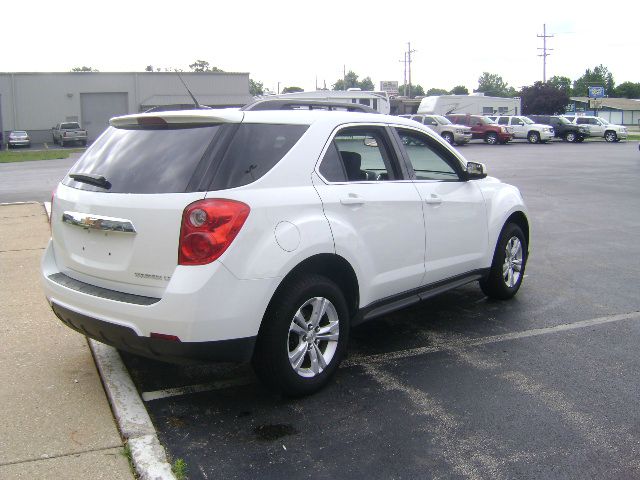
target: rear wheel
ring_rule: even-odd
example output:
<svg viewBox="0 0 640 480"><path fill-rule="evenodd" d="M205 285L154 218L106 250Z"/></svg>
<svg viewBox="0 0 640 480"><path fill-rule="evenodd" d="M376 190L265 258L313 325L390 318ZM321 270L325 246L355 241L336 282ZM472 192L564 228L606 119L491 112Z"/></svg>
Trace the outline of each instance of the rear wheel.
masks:
<svg viewBox="0 0 640 480"><path fill-rule="evenodd" d="M484 279L479 282L482 290L488 297L503 300L513 297L517 292L521 285L523 279L527 257L527 245L525 237L520 227L512 222L505 225L502 231L495 250L492 264L489 275Z"/></svg>
<svg viewBox="0 0 640 480"><path fill-rule="evenodd" d="M607 142L613 142L617 141L617 136L616 132L612 131L606 131L604 137Z"/></svg>
<svg viewBox="0 0 640 480"><path fill-rule="evenodd" d="M533 132L529 132L527 138L529 142L529 143L536 144L540 142L540 136L538 132L532 131Z"/></svg>
<svg viewBox="0 0 640 480"><path fill-rule="evenodd" d="M567 142L573 143L577 141L577 135L574 133L576 132L566 132L564 136L564 140Z"/></svg>
<svg viewBox="0 0 640 480"><path fill-rule="evenodd" d="M296 277L287 282L272 301L265 315L257 341L252 363L257 376L271 389L289 396L301 396L313 393L326 385L336 370L346 350L349 332L349 316L346 302L342 293L335 283L323 276L312 274Z"/></svg>
<svg viewBox="0 0 640 480"><path fill-rule="evenodd" d="M454 137L452 133L450 132L444 132L443 134L442 132L442 137L445 141L451 145L453 145L454 141Z"/></svg>
<svg viewBox="0 0 640 480"><path fill-rule="evenodd" d="M496 133L494 132L490 132L485 135L485 143L492 145L495 145L498 141L498 137Z"/></svg>

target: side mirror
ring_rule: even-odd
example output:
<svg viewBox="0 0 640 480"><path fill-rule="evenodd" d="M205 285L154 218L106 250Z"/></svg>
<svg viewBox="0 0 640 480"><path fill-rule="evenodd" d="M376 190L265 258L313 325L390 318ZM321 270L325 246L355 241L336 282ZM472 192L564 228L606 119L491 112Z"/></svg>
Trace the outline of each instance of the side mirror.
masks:
<svg viewBox="0 0 640 480"><path fill-rule="evenodd" d="M483 163L471 162L467 162L466 169L467 176L467 180L473 180L485 178L487 176L486 167Z"/></svg>

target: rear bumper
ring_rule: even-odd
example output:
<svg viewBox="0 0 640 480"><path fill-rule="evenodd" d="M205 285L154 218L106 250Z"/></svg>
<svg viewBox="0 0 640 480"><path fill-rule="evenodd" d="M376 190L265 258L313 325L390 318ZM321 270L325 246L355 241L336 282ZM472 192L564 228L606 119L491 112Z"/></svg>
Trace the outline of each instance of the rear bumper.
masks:
<svg viewBox="0 0 640 480"><path fill-rule="evenodd" d="M204 342L179 342L156 338L142 337L130 328L103 321L72 311L53 302L51 306L53 311L60 320L71 328L89 337L106 344L128 352L157 360L184 363L219 361L245 362L251 359L255 343L256 337L251 337L220 341Z"/></svg>
<svg viewBox="0 0 640 480"><path fill-rule="evenodd" d="M197 267L177 267L161 298L149 297L118 291L100 284L100 280L88 283L72 278L73 272L59 271L51 241L42 259L42 283L48 301L58 316L70 326L86 335L108 344L142 355L158 358L165 356L204 359L229 360L233 361L246 359L245 347L234 353L238 345L253 345L253 339L257 336L267 305L280 282L279 278L243 280L237 278L219 262ZM180 342L173 342L150 337L152 333L179 337ZM116 337L101 335L106 331L130 332Z"/></svg>

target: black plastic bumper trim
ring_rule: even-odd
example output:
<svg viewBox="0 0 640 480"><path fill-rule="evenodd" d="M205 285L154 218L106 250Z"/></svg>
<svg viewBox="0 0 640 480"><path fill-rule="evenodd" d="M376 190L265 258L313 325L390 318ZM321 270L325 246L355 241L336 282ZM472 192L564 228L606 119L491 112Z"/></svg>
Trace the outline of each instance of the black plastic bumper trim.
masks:
<svg viewBox="0 0 640 480"><path fill-rule="evenodd" d="M111 300L138 305L142 305L146 306L154 304L160 301L160 298L150 297L120 292L96 286L76 280L60 272L48 276L47 278L57 284L76 291L90 295Z"/></svg>
<svg viewBox="0 0 640 480"><path fill-rule="evenodd" d="M93 318L73 311L59 305L54 302L51 306L57 317L69 327L89 337L106 344L131 353L156 360L182 364L212 362L245 362L250 360L253 353L256 337L250 337L228 340L205 342L176 342L162 339L138 336L132 329Z"/></svg>

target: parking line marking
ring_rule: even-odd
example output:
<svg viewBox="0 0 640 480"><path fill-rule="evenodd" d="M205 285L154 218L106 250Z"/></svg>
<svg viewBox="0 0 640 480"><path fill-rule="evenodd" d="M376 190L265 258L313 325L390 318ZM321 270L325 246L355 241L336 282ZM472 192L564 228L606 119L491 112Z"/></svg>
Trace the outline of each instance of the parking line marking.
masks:
<svg viewBox="0 0 640 480"><path fill-rule="evenodd" d="M254 381L253 377L246 376L233 379L186 386L147 392L143 392L141 396L144 401L147 402L164 398L184 395L194 393L198 393L210 391L220 390L231 387L249 385L255 382Z"/></svg>
<svg viewBox="0 0 640 480"><path fill-rule="evenodd" d="M446 341L433 346L416 348L380 354L356 356L345 360L339 368L346 368L386 362L446 351L451 351L466 348L520 339L585 328L628 320L640 320L640 311L629 313L605 316L577 322L504 334L472 339L458 339ZM143 392L141 396L145 402L176 396L220 390L232 387L249 385L255 382L254 377L245 376L238 378L147 392Z"/></svg>
<svg viewBox="0 0 640 480"><path fill-rule="evenodd" d="M458 339L432 346L416 348L379 354L359 356L343 361L342 367L358 366L367 363L376 363L404 359L427 354L457 349L477 346L544 335L611 323L628 320L640 320L640 311L629 313L612 315L571 323L504 334L478 338L461 340Z"/></svg>

